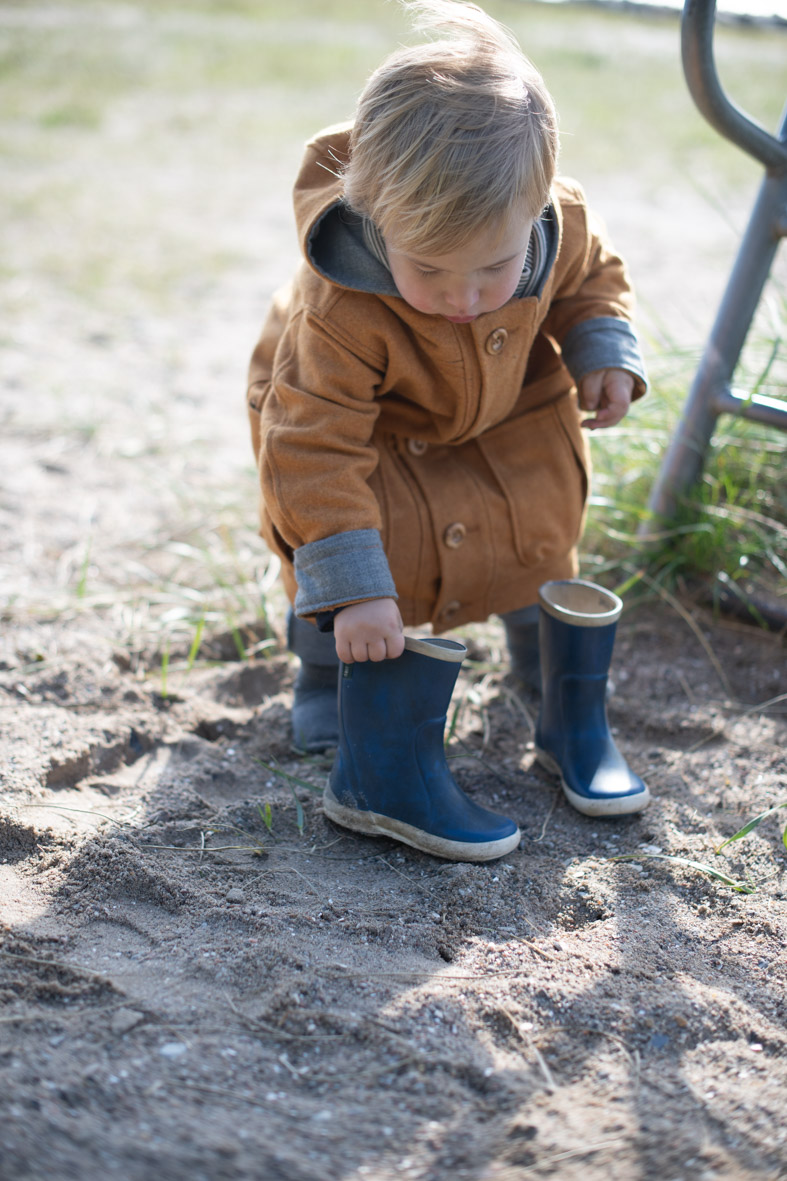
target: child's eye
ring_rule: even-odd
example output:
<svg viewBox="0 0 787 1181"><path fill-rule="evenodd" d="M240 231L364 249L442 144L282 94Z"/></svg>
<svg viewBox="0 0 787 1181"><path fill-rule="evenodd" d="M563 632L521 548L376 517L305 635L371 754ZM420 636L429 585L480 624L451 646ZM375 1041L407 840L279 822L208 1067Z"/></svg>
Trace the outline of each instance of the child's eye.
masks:
<svg viewBox="0 0 787 1181"><path fill-rule="evenodd" d="M416 270L419 275L423 277L429 277L435 275L437 272L434 270L427 270L416 266Z"/></svg>
<svg viewBox="0 0 787 1181"><path fill-rule="evenodd" d="M496 266L489 267L488 270L492 273L499 273L507 269L508 264L505 263L500 265Z"/></svg>

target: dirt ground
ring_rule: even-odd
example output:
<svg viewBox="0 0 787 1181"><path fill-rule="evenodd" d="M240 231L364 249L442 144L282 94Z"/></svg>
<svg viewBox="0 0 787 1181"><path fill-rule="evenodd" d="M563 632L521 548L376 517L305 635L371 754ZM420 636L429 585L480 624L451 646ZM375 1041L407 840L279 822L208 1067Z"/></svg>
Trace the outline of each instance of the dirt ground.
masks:
<svg viewBox="0 0 787 1181"><path fill-rule="evenodd" d="M1 685L6 804L0 824L3 921L0 960L0 1174L4 1178L430 1178L773 1178L785 1175L787 1068L784 858L775 825L749 837L745 851L714 859L713 848L753 813L785 796L784 716L762 704L784 690L783 652L775 639L744 627L696 621L729 679L728 695L696 636L670 612L650 609L625 616L617 649L618 689L610 712L619 743L654 788L655 802L643 816L607 824L574 814L533 762L529 719L501 670L499 648L478 640L457 693L463 704L452 768L470 795L515 817L525 834L520 849L494 865L448 864L393 844L343 834L322 817L318 795L298 786L303 832L290 787L270 766L320 787L325 769L292 756L287 713L292 675L286 657L191 672L166 699L135 674L105 635L74 636L71 624L12 629ZM657 854L709 862L758 889L747 895ZM51 652L40 672L31 667L32 639Z"/></svg>
<svg viewBox="0 0 787 1181"><path fill-rule="evenodd" d="M53 275L46 251L69 252L69 218L44 220L6 250L0 449L3 609L0 642L0 1177L5 1181L114 1177L129 1181L359 1181L558 1178L573 1181L734 1181L787 1177L787 912L784 845L775 815L719 857L713 850L758 812L787 799L785 638L685 605L649 604L626 611L619 627L610 715L618 743L655 795L644 815L607 823L578 816L533 761L531 708L510 683L495 621L463 633L471 652L459 679L452 769L472 797L514 817L524 833L519 850L487 866L445 863L390 842L347 835L323 818L319 796L328 765L293 753L288 718L293 670L281 640L284 605L254 528L254 483L242 406L243 370L266 299L292 261L286 191L295 153L272 162L252 205L227 171L220 142L188 141L215 182L212 199L177 211L162 196L193 184L176 150L168 173L156 118L149 112L158 200L147 236L135 203L147 177L121 151L98 196L85 189L77 223L109 235L106 210L121 199L138 273L156 269L157 232L185 251L210 237L235 260L205 276L177 280L165 311L140 282L129 299L126 273L110 274L101 303L79 294L80 263ZM636 232L629 191L609 186L609 207L651 304L685 329L666 251L677 200L688 250L694 223L699 265L713 252L706 208L683 193L647 204L648 236ZM50 171L53 187L96 165L100 144L77 135ZM697 281L717 290L729 256L722 251ZM193 618L207 619L195 661ZM268 612L273 636L260 624L260 601ZM236 636L253 655L238 660ZM82 260L96 244L81 238Z"/></svg>

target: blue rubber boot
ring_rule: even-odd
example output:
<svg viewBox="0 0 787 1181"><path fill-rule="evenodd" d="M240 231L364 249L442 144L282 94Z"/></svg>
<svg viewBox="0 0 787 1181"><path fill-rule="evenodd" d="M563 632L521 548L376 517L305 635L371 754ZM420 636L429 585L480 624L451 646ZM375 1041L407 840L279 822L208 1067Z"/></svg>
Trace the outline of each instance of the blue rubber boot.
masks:
<svg viewBox="0 0 787 1181"><path fill-rule="evenodd" d="M290 610L287 621L288 649L300 658L300 668L295 680L292 719L294 743L299 751L314 754L336 749L338 742L338 723L337 698L339 663L333 634L319 632L315 626L299 618Z"/></svg>
<svg viewBox="0 0 787 1181"><path fill-rule="evenodd" d="M455 783L447 764L443 744L447 710L466 648L460 643L447 639L406 637L404 653L396 659L342 665L339 695L339 749L323 799L324 813L335 823L361 833L392 838L431 854L458 861L488 861L504 855L517 847L521 835L515 823L472 802Z"/></svg>
<svg viewBox="0 0 787 1181"><path fill-rule="evenodd" d="M588 816L617 816L641 811L650 802L650 794L644 782L630 770L610 734L606 711L606 688L617 623L623 605L619 597L593 583L577 580L547 582L540 589L540 643L543 695L535 736L537 759L545 768L560 776L565 795L574 807Z"/></svg>

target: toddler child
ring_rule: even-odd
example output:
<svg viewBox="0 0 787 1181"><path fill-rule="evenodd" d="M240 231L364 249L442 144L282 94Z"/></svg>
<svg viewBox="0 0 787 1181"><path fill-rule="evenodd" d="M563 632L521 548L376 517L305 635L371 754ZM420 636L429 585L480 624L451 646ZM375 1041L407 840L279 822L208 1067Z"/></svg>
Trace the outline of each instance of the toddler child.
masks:
<svg viewBox="0 0 787 1181"><path fill-rule="evenodd" d="M353 726L353 744L402 710L384 694L383 716L373 716L372 698L410 659L427 663L415 676L428 679L430 666L454 663L454 642L436 640L417 653L406 644L404 628L431 622L433 634L497 613L503 619L515 672L538 685L538 599L543 585L573 584L588 494L591 462L584 432L616 425L647 387L632 317L633 299L625 268L575 182L556 176L558 133L554 105L539 74L506 30L476 6L452 0L417 0L403 5L432 36L393 53L367 81L352 124L329 127L308 144L293 196L304 259L292 283L276 296L251 362L247 405L261 483L262 535L282 562L283 580L293 606L288 625L289 648L301 657L293 715L296 743L306 751L322 750L351 742L337 720L337 670L356 682L353 711L368 703L368 725ZM543 752L561 774L570 802L595 815L636 811L648 801L647 789L620 759L606 729L603 701L584 705L563 729L587 730L585 714L619 774L612 787L584 778L575 791L562 749ZM542 647L544 617L570 629L607 635L619 609L602 589L575 582L568 605L541 598ZM408 785L397 782L374 801L349 791L335 771L325 810L348 827L370 832L367 813L388 819ZM401 832L385 830L423 848L459 857L434 845L436 821L411 810ZM417 790L440 798L451 816L462 807L446 785ZM573 667L568 672L606 682L606 669ZM394 743L401 750L421 723L411 718ZM511 830L485 855L496 856L515 839Z"/></svg>

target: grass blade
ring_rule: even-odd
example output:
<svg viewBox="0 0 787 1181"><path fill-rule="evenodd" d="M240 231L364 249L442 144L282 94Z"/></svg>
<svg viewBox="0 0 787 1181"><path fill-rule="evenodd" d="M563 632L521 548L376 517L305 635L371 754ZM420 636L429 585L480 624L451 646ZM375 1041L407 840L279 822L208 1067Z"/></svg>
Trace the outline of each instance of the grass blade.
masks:
<svg viewBox="0 0 787 1181"><path fill-rule="evenodd" d="M300 835L303 837L305 825L305 817L303 807L295 792L294 786L291 785L291 791L296 807L296 822Z"/></svg>
<svg viewBox="0 0 787 1181"><path fill-rule="evenodd" d="M273 835L272 822L272 811L270 803L266 802L263 809L263 807L258 805L258 812L269 834Z"/></svg>
<svg viewBox="0 0 787 1181"><path fill-rule="evenodd" d="M740 830L724 841L715 849L715 854L720 854L722 850L730 844L747 836L767 818L782 809L787 808L787 801L786 801L765 810L747 822ZM785 828L782 839L786 849L787 847L787 828Z"/></svg>
<svg viewBox="0 0 787 1181"><path fill-rule="evenodd" d="M169 640L165 644L161 661L161 684L160 695L163 701L168 699L168 672L170 655L169 646Z"/></svg>
<svg viewBox="0 0 787 1181"><path fill-rule="evenodd" d="M273 765L267 763L259 759L252 760L271 773L284 779L290 783L301 787L318 794L322 794L323 788L317 786L309 782L291 774Z"/></svg>
<svg viewBox="0 0 787 1181"><path fill-rule="evenodd" d="M84 599L87 591L87 586L90 569L92 544L93 540L91 534L88 538L82 563L80 569L80 575L76 591L76 595L77 599Z"/></svg>
<svg viewBox="0 0 787 1181"><path fill-rule="evenodd" d="M204 613L198 621L195 632L189 651L187 659L187 671L191 671L197 656L201 644L205 623Z"/></svg>
<svg viewBox="0 0 787 1181"><path fill-rule="evenodd" d="M689 858L665 854L655 854L638 853L620 855L607 859L613 861L638 861L651 859L664 861L696 870L722 882L740 893L749 894L756 892L756 887L750 883L736 880L712 866Z"/></svg>

